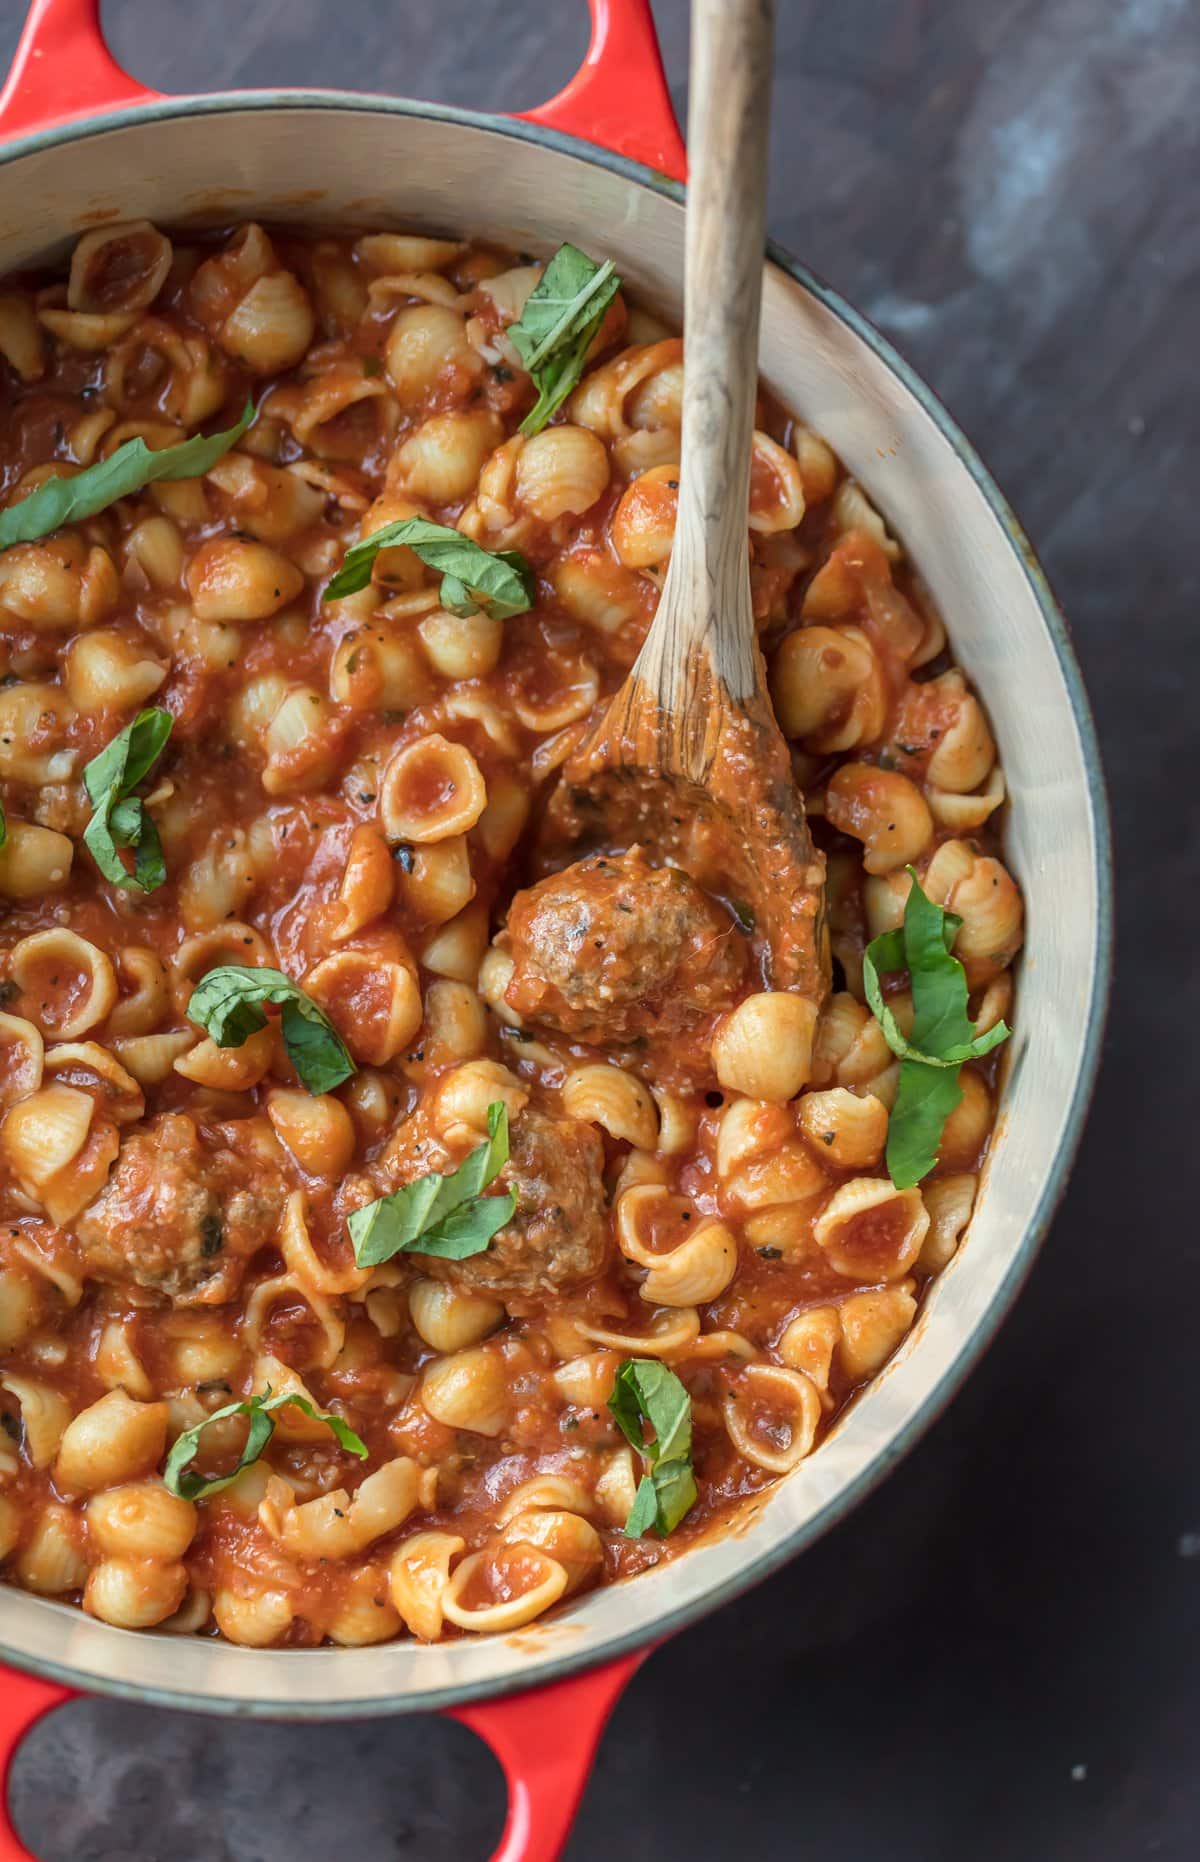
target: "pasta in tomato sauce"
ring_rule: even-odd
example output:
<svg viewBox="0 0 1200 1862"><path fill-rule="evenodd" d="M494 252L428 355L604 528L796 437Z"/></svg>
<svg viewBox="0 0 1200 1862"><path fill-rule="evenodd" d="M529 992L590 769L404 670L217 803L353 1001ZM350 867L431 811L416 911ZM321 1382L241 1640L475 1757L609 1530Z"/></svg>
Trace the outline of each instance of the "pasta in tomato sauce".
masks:
<svg viewBox="0 0 1200 1862"><path fill-rule="evenodd" d="M605 844L538 865L532 853L549 790L645 637L671 550L678 476L683 342L625 297L612 268L564 246L551 264L470 241L388 231L342 239L248 225L205 239L137 224L88 232L60 274L10 278L1 293L0 900L0 1557L9 1580L123 1627L214 1633L253 1646L424 1639L517 1628L583 1591L683 1552L762 1487L797 1468L913 1327L923 1290L963 1239L992 1125L1023 907L994 835L1005 788L990 729L898 539L817 434L760 395L747 532L754 602L772 693L823 858L832 986L822 1005L776 988L752 914L641 848ZM959 1045L930 1052L933 1000L962 1023Z"/></svg>

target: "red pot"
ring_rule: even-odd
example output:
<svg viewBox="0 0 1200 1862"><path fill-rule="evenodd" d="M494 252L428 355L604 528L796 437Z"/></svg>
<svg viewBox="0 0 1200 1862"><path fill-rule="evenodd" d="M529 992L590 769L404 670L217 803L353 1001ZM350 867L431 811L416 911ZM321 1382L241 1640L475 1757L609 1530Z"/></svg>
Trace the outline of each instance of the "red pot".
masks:
<svg viewBox="0 0 1200 1862"><path fill-rule="evenodd" d="M811 1460L771 1491L736 1532L626 1584L604 1588L518 1635L425 1648L402 1643L361 1650L253 1651L203 1640L122 1632L41 1598L0 1586L0 1675L0 1748L6 1765L36 1719L80 1690L216 1712L316 1718L444 1708L490 1743L509 1779L509 1817L498 1855L506 1862L548 1862L561 1851L604 1722L622 1688L654 1643L766 1574L827 1528L884 1475L950 1396L1008 1308L1044 1232L1074 1151L1095 1069L1109 965L1107 813L1090 718L1065 630L1029 546L976 454L902 359L843 302L779 253L765 273L761 363L782 400L807 412L902 535L950 623L957 654L988 702L1013 798L1011 860L1029 903L1029 934L1011 1076L987 1179L967 1244L933 1288L912 1338ZM258 92L167 100L135 83L110 58L99 32L96 0L34 0L0 107L0 272L54 256L81 227L104 216L177 222L194 213L384 223L395 207L383 176L400 175L405 219L444 227L465 219L508 244L552 247L565 237L607 252L643 297L677 312L681 281L684 153L662 72L648 0L592 0L593 38L582 69L556 99L516 120L380 98L322 92ZM31 1862L9 1827L0 1830L0 1862Z"/></svg>

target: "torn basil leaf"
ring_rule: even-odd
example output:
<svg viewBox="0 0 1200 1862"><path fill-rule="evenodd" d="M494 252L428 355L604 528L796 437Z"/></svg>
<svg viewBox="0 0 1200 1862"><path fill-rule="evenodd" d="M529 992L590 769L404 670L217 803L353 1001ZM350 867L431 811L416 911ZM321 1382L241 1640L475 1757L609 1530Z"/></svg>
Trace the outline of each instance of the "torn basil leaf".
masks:
<svg viewBox="0 0 1200 1862"><path fill-rule="evenodd" d="M275 1432L274 1412L292 1404L310 1418L327 1424L341 1448L365 1461L369 1452L360 1438L340 1417L319 1411L306 1398L285 1391L273 1396L269 1386L264 1392L220 1408L177 1437L164 1466L164 1483L172 1494L190 1501L205 1498L228 1487L241 1471L259 1459ZM237 1415L248 1416L250 1425L244 1449L234 1469L226 1475L208 1478L188 1468L197 1453L202 1432L212 1423Z"/></svg>
<svg viewBox="0 0 1200 1862"><path fill-rule="evenodd" d="M166 745L175 721L166 709L156 707L145 709L84 767L83 780L94 811L82 837L103 876L118 886L149 892L165 883L166 869L159 833L143 802L132 793L151 771ZM131 872L120 858L120 850L133 850L134 866Z"/></svg>
<svg viewBox="0 0 1200 1862"><path fill-rule="evenodd" d="M507 1108L503 1102L493 1102L488 1109L488 1136L452 1173L426 1175L351 1213L347 1221L358 1267L376 1266L402 1251L460 1260L484 1251L516 1211L516 1196L510 1191L492 1197L480 1194L495 1179L510 1156Z"/></svg>
<svg viewBox="0 0 1200 1862"><path fill-rule="evenodd" d="M608 1406L627 1440L641 1453L651 1453L655 1461L688 1457L691 1444L691 1399L680 1378L658 1359L631 1359L624 1362L617 1373ZM647 1446L642 1422L648 1422L654 1431L654 1442Z"/></svg>
<svg viewBox="0 0 1200 1862"><path fill-rule="evenodd" d="M964 967L951 953L962 919L933 903L921 888L914 868L907 868L913 882L906 902L903 926L873 939L864 953L864 985L868 1003L893 1053L901 1060L898 1090L889 1118L886 1160L891 1181L900 1189L914 1188L934 1167L945 1123L960 1101L959 1072L965 1061L982 1057L1009 1038L1011 1031L1002 1019L982 1035L976 1034L968 1013L968 991ZM903 971L909 972L913 1007L912 1037L906 1037L882 993L879 974Z"/></svg>
<svg viewBox="0 0 1200 1862"><path fill-rule="evenodd" d="M323 1010L296 983L275 968L229 965L217 967L206 974L191 995L187 1010L188 1019L202 1028L220 1048L240 1047L249 1036L267 1025L263 1004L279 1005L284 1046L300 1079L311 1094L327 1093L353 1075L355 1066L341 1038Z"/></svg>
<svg viewBox="0 0 1200 1862"><path fill-rule="evenodd" d="M657 1463L639 1485L639 1492L625 1528L626 1537L640 1537L643 1533L631 1531L631 1523L643 1490L649 1485L654 1502L655 1511L651 1523L660 1538L666 1536L681 1522L697 1499L697 1488L691 1463L687 1460L673 1460Z"/></svg>
<svg viewBox="0 0 1200 1862"><path fill-rule="evenodd" d="M235 426L211 436L197 435L175 445L152 451L139 436L125 443L106 459L100 460L71 477L49 477L24 498L0 511L0 550L39 539L68 524L94 516L112 504L156 481L171 481L202 476L237 443L253 421L255 408L249 401Z"/></svg>
<svg viewBox="0 0 1200 1862"><path fill-rule="evenodd" d="M588 349L622 283L611 260L598 263L572 244L565 243L558 249L523 307L520 319L506 330L538 390L538 399L521 424L520 432L528 436L540 431L564 403L580 379Z"/></svg>
<svg viewBox="0 0 1200 1862"><path fill-rule="evenodd" d="M691 1398L681 1380L658 1359L626 1359L617 1372L608 1407L626 1439L651 1465L640 1483L624 1529L627 1537L637 1539L653 1526L660 1537L675 1529L694 1503L698 1494L690 1459L692 1433ZM653 1440L646 1441L645 1424L654 1431Z"/></svg>
<svg viewBox="0 0 1200 1862"><path fill-rule="evenodd" d="M536 590L534 573L523 555L516 551L490 552L453 528L418 517L391 522L349 548L341 568L324 589L322 600L339 599L367 587L375 559L381 550L401 546L410 547L423 563L443 575L439 598L445 609L461 617L481 610L494 619L504 619L532 608Z"/></svg>
<svg viewBox="0 0 1200 1862"><path fill-rule="evenodd" d="M439 592L439 601L442 608L460 618L466 618L479 610L467 587L458 576L449 573L443 576Z"/></svg>
<svg viewBox="0 0 1200 1862"><path fill-rule="evenodd" d="M940 1070L911 1059L902 1062L896 1097L889 1115L886 1159L889 1175L897 1189L915 1188L935 1166L945 1124L962 1099L957 1070Z"/></svg>
<svg viewBox="0 0 1200 1862"><path fill-rule="evenodd" d="M658 1528L658 1503L654 1482L651 1475L644 1475L640 1481L624 1527L624 1536L637 1540L653 1527Z"/></svg>

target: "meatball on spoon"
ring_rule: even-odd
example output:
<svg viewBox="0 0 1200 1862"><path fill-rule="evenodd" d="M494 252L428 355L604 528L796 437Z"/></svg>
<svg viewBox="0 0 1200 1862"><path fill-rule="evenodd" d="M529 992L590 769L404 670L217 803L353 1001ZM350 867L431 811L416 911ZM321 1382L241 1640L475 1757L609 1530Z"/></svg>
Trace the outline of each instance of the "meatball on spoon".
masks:
<svg viewBox="0 0 1200 1862"><path fill-rule="evenodd" d="M746 540L765 226L765 195L772 36L772 0L695 0L692 11L685 299L686 368L683 388L681 465L675 540L658 610L636 663L591 735L569 761L547 813L542 846L561 866L563 852L639 845L654 862L674 862L709 892L744 906L761 939L765 984L820 1002L827 990L822 857L813 847L788 753L770 704L753 615Z"/></svg>

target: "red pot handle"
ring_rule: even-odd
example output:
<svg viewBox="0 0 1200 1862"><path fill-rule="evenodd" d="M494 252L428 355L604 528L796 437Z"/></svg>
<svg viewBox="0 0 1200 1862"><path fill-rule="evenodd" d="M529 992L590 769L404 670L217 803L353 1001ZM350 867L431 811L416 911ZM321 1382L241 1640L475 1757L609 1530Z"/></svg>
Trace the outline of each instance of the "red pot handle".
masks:
<svg viewBox="0 0 1200 1862"><path fill-rule="evenodd" d="M591 39L583 64L563 90L541 107L520 114L522 119L568 133L630 158L681 182L686 179L686 154L663 69L650 0L588 0L593 23Z"/></svg>
<svg viewBox="0 0 1200 1862"><path fill-rule="evenodd" d="M567 86L544 106L521 114L522 118L588 140L682 180L686 171L684 148L669 95L648 0L589 0L593 35L583 64ZM111 57L100 29L99 0L32 0L7 81L0 93L0 139L52 127L83 116L154 100L162 95L131 78Z"/></svg>
<svg viewBox="0 0 1200 1862"><path fill-rule="evenodd" d="M0 94L0 139L56 126L82 116L155 100L160 94L131 78L110 55L101 32L98 0L32 0L7 80Z"/></svg>
<svg viewBox="0 0 1200 1862"><path fill-rule="evenodd" d="M642 1650L581 1675L515 1696L456 1709L449 1714L487 1742L504 1769L509 1797L505 1830L491 1862L557 1862L573 1821L603 1729L619 1695L649 1651ZM44 1715L78 1696L75 1690L0 1666L0 1862L38 1862L12 1829L8 1805L12 1763L24 1738Z"/></svg>
<svg viewBox="0 0 1200 1862"><path fill-rule="evenodd" d="M0 1666L0 1862L38 1862L16 1835L9 1817L9 1789L12 1765L18 1749L26 1736L44 1715L77 1696L74 1690Z"/></svg>
<svg viewBox="0 0 1200 1862"><path fill-rule="evenodd" d="M514 1696L453 1710L449 1715L482 1737L502 1765L508 1786L508 1811L505 1829L491 1862L557 1862L572 1825L604 1727L620 1695L650 1650L640 1650L591 1671Z"/></svg>

